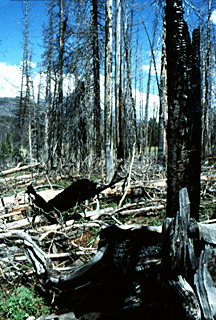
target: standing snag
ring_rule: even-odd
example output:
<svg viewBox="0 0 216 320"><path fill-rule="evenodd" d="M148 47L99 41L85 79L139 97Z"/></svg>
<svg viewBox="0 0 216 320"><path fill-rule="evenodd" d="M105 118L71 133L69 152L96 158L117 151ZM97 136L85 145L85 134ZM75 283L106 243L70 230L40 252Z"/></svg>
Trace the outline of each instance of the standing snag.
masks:
<svg viewBox="0 0 216 320"><path fill-rule="evenodd" d="M193 43L191 43L190 37L187 25L183 18L182 0L166 0L166 42L167 64L168 111L168 127L167 131L168 137L168 173L167 210L167 216L173 217L179 209L178 194L181 188L187 187L192 209L191 214L198 222L199 216L200 179L201 133L201 109L200 86L200 69L199 46L199 29L194 31Z"/></svg>

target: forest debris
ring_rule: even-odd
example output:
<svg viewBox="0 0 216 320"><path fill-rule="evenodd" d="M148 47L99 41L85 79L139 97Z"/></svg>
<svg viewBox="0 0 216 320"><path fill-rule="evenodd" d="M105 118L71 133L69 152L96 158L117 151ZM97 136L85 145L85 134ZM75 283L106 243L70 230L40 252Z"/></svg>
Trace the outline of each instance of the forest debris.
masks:
<svg viewBox="0 0 216 320"><path fill-rule="evenodd" d="M53 259L60 259L68 257L71 257L71 254L69 253L64 253L52 254L50 253L46 255L48 257L46 258ZM25 256L18 256L20 257L15 257L14 261L23 261L27 260L27 257ZM93 253L96 253L96 249L90 248L85 248L85 250L90 251ZM83 253L78 253L81 254ZM84 250L83 248L82 250Z"/></svg>
<svg viewBox="0 0 216 320"><path fill-rule="evenodd" d="M31 174L27 174L23 175L15 176L0 178L0 183L4 183L3 184L10 182L16 182L20 181L20 182L24 183L27 181L23 181L29 179L38 178L44 174L42 173L33 173Z"/></svg>
<svg viewBox="0 0 216 320"><path fill-rule="evenodd" d="M196 272L193 243L190 238L213 243L209 234L214 232L215 226L194 222L193 230L190 226L188 200L183 190L180 194L180 212L176 219L165 219L163 230L163 238L161 242L162 227L149 227L133 225L111 226L101 230L100 239L97 252L96 248L81 246L75 243L73 232L81 229L83 225L72 220L66 222L62 225L57 224L46 226L41 226L35 230L29 229L27 234L21 230L15 230L0 232L0 239L9 238L23 239L25 247L25 254L34 267L42 282L51 285L55 290L59 289L70 297L76 316L93 311L107 313L107 305L114 310L117 306L121 315L123 311L122 306L128 306L128 301L132 301L128 311L132 310L133 299L138 299L137 293L133 286L134 280L141 281L141 304L137 304L140 309L143 303L143 310L151 309L150 304L156 308L159 315L166 311L174 305L179 306L179 310L184 313L185 319L189 319L191 312L196 315L196 319L200 319L200 311L196 294L191 288L191 276ZM29 234L37 235L38 243L54 243L55 239L65 238L69 240L73 253L62 250L57 252L45 253L34 242ZM56 260L72 259L73 254L86 258L95 255L92 260L87 259L85 264L76 268L59 263L56 266ZM101 214L110 214L118 210L123 214L126 210L130 211L142 209L133 207L138 204L129 204L119 209L108 208L111 212L102 209ZM105 221L86 221L84 225L85 231L93 226L105 223ZM16 263L21 263L27 259L21 254L10 260ZM164 296L170 296L175 303L164 307ZM163 269L167 270L165 278ZM11 227L9 222L5 227ZM186 229L190 229L187 236ZM92 217L89 211L88 218ZM161 252L161 243L164 244ZM163 252L165 246L168 250ZM131 205L132 210L127 210ZM92 213L100 212L99 209ZM168 255L168 261L166 257L166 251ZM177 276L173 277L176 271ZM146 293L144 288L148 288ZM172 257L169 256L172 251Z"/></svg>
<svg viewBox="0 0 216 320"><path fill-rule="evenodd" d="M20 206L21 203L25 205L26 203L26 201L24 199L24 195L23 193L19 193L21 194L5 197L0 198L4 201L1 201L0 204L0 211L3 210L4 210L5 206L10 207L16 207Z"/></svg>
<svg viewBox="0 0 216 320"><path fill-rule="evenodd" d="M17 221L11 222L6 224L6 226L4 226L4 230L5 228L9 230L19 229L29 226L29 224L33 222L33 218L34 220L34 224L38 224L42 219L40 216L36 216L35 219L32 217L21 219ZM0 227L1 229L1 225Z"/></svg>
<svg viewBox="0 0 216 320"><path fill-rule="evenodd" d="M33 202L39 207L43 209L47 213L51 212L54 208L62 212L63 212L71 208L77 204L82 202L87 199L96 195L107 187L103 187L97 188L97 183L94 182L87 179L82 179L75 182L61 192L52 199L47 202L36 192L32 185L29 185L27 189L27 193L35 196L35 200Z"/></svg>
<svg viewBox="0 0 216 320"><path fill-rule="evenodd" d="M97 219L103 215L110 214L112 214L114 211L114 209L110 207L109 208L99 209L91 211L88 211L84 213L81 213L82 216L87 218L91 218L89 219L93 220Z"/></svg>
<svg viewBox="0 0 216 320"><path fill-rule="evenodd" d="M158 211L164 209L165 207L164 205L160 205L158 206L143 207L139 209L124 210L120 212L122 213L120 214L125 215L134 215L141 214L153 211Z"/></svg>
<svg viewBox="0 0 216 320"><path fill-rule="evenodd" d="M133 149L133 153L131 163L129 170L128 179L127 178L127 183L124 194L123 195L119 203L118 208L121 208L123 201L124 201L129 189L130 189L130 183L132 170L134 161L135 154L136 148L135 150L136 142L134 142Z"/></svg>
<svg viewBox="0 0 216 320"><path fill-rule="evenodd" d="M40 163L34 163L36 164L32 164L20 167L19 165L16 167L11 169L5 170L0 172L0 176L4 176L10 174L18 172L23 171L34 168L38 167L42 164Z"/></svg>
<svg viewBox="0 0 216 320"><path fill-rule="evenodd" d="M126 205L126 206L115 209L110 207L111 208L100 209L98 210L88 211L84 213L81 213L82 216L88 218L89 218L92 220L98 219L100 217L106 215L112 216L118 213L120 213L123 215L129 215L133 216L138 214L138 215L149 212L155 211L159 211L165 208L165 206L163 205L153 206L145 207L143 203L143 205L135 203L131 203L133 204ZM138 205L142 207L141 208L137 208Z"/></svg>
<svg viewBox="0 0 216 320"><path fill-rule="evenodd" d="M18 211L14 210L13 212L5 214L0 215L0 219L6 219L4 218L14 217L15 215L19 215L23 213L24 207L23 210L17 210ZM26 205L25 209L27 207Z"/></svg>
<svg viewBox="0 0 216 320"><path fill-rule="evenodd" d="M48 201L52 199L60 193L62 192L64 188L62 189L57 190L53 188L52 189L48 189L36 192L46 201Z"/></svg>
<svg viewBox="0 0 216 320"><path fill-rule="evenodd" d="M207 175L201 175L201 181L207 181L205 182L210 181L211 182L216 180L216 175L214 174L211 174Z"/></svg>
<svg viewBox="0 0 216 320"><path fill-rule="evenodd" d="M199 261L199 267L195 275L195 284L197 292L202 309L205 319L215 319L216 315L216 296L215 279L216 281L215 274L215 263L216 251L208 245L201 253Z"/></svg>
<svg viewBox="0 0 216 320"><path fill-rule="evenodd" d="M3 218L5 223L0 226L0 234L9 230L16 231L16 228L23 228L32 238L37 237L39 246L43 245L43 250L52 254L72 254L69 256L54 258L48 256L55 264L54 268L60 276L63 271L65 275L73 273L75 267L70 267L74 264L73 260L86 264L95 254L98 241L96 237L98 231L104 226L108 226L112 217L116 215L119 221L117 223L128 220L122 224L120 229L138 230L138 225L124 225L124 223L129 223L133 222L131 219L123 218L124 215L131 215L136 214L145 216L145 211L149 210L153 212L165 208L166 204L166 188L165 179L160 179L161 175L157 175L157 180L152 180L153 176L143 167L141 172L145 172L146 176L142 173L142 181L135 180L132 172L132 178L130 182L130 188L127 195L131 200L137 201L137 203L130 202L118 209L115 207L111 207L89 211L95 206L95 202L86 204L86 210L80 214L80 211L83 211L83 206L75 209L83 218L79 221L73 218L74 209L70 211L71 215L69 220L59 224L60 220L53 224L47 225L47 221L37 217L33 228L32 224L32 216L27 219L22 219L20 224L15 224L11 222L6 222L8 218L13 217L13 211L16 214L20 207L19 204L27 200L23 197L18 201L19 195L11 197L10 205L11 216L4 213ZM160 276L161 258L148 256L144 259L145 253L149 255L151 249L143 248L139 247L139 254L143 253L143 259L137 264L137 269L142 270L142 274L146 275L145 281L142 277L142 287L148 288L153 286L156 292L158 289L158 282L154 279ZM104 205L104 194L107 194L108 201L107 206L111 202L117 204L119 200L123 193L123 182L118 182L113 189L103 191L98 198L101 205ZM189 238L194 238L198 244L205 242L214 244L212 240L210 241L211 232L214 233L214 226L211 230L205 227L205 232L199 222L194 230L199 233L189 234ZM31 270L25 263L26 260L20 261L9 259L7 267L2 268L3 275L9 269L17 267L27 270ZM90 247L89 243L75 246L77 239L84 240L87 232L90 233L93 229L95 233L93 240L95 243ZM36 192L47 202L53 198L55 194L63 192L53 188L54 193L50 190ZM134 200L130 193L141 187L149 193L149 198L144 194ZM171 290L177 290L179 282L170 286ZM208 196L208 191L214 184L209 183L205 196ZM29 205L28 201L23 207L23 212ZM113 241L111 245L121 245L117 242ZM107 262L106 254L103 258L103 263ZM87 290L91 288L92 283L86 286ZM22 253L15 257L25 257ZM206 187L206 181L203 181L203 186ZM5 203L7 207L7 199L4 197ZM157 234L161 234L161 226ZM215 197L214 190L210 193ZM57 247L57 253L55 253L54 247ZM147 279L151 279L151 281L146 284ZM95 292L93 285L92 295ZM151 295L149 290L147 290L150 298ZM134 218L134 223L139 221ZM113 252L110 248L109 255ZM85 295L84 286L82 293ZM101 275L100 270L99 268L98 275ZM81 294L81 287L78 291ZM213 198L211 203L215 203ZM206 201L206 206L210 202ZM148 267L150 272L148 277ZM32 182L36 185L36 181ZM16 246L20 245L16 242ZM99 293L103 294L103 290ZM143 295L143 288L141 290ZM82 303L80 298L80 305ZM191 284L188 280L187 283Z"/></svg>
<svg viewBox="0 0 216 320"><path fill-rule="evenodd" d="M144 186L147 187L155 187L153 188L162 187L167 187L167 180L165 179L160 179L162 180L154 181L156 180L152 180L145 182L144 181Z"/></svg>
<svg viewBox="0 0 216 320"><path fill-rule="evenodd" d="M65 223L63 226L59 224L53 224L51 225L38 227L37 230L39 232L46 232L51 230L52 231L61 230L61 229L65 231L65 232L70 230L73 229L80 229L83 227L88 228L86 227L91 227L107 226L107 223L103 221L100 221L100 220L92 222L92 221L87 222L84 224L79 223L75 223L75 220L72 219L65 222Z"/></svg>
<svg viewBox="0 0 216 320"><path fill-rule="evenodd" d="M40 276L40 274L45 272L44 266L49 265L49 268L53 269L53 266L51 262L47 257L45 253L41 250L39 246L35 244L35 243L32 239L27 233L20 230L14 230L16 231L12 231L0 232L0 239L11 238L18 238L24 240L24 243L26 247L25 254L26 254L28 258L36 269L37 272ZM37 261L38 258L40 262Z"/></svg>

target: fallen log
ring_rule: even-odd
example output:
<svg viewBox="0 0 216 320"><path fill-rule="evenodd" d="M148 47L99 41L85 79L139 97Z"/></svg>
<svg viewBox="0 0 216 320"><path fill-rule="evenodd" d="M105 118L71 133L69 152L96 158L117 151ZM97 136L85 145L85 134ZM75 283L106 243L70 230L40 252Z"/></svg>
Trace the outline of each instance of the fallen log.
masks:
<svg viewBox="0 0 216 320"><path fill-rule="evenodd" d="M14 168L6 170L0 172L0 175L1 177L6 175L14 173L23 171L38 167L42 164L40 163L34 163L36 164L32 164L20 167L21 166L18 166Z"/></svg>

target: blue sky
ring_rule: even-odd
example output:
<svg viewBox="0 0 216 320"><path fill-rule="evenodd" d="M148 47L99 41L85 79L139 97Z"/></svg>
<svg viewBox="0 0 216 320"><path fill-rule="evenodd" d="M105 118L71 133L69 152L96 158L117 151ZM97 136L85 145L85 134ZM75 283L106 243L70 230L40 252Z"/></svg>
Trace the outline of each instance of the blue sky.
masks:
<svg viewBox="0 0 216 320"><path fill-rule="evenodd" d="M0 97L15 97L20 87L21 72L20 66L23 59L23 48L24 38L23 33L25 29L25 20L24 16L25 10L25 1L15 0L0 0L0 43ZM45 10L45 4L44 0L31 0L29 3L29 22L30 40L32 44L33 51L32 64L33 68L37 66L36 62L40 62L41 58L41 51L42 39L41 34L42 26L46 19ZM39 76L35 77L39 79Z"/></svg>
<svg viewBox="0 0 216 320"><path fill-rule="evenodd" d="M23 58L23 44L24 40L23 33L25 29L24 22L25 0L0 0L0 41L1 39L0 48L0 97L15 97L20 87L20 65ZM41 62L42 47L41 49L42 41L42 26L46 21L46 6L44 0L29 0L29 7L30 40L32 43L33 52L32 63L32 67L35 74L34 84L37 86L39 79L37 65ZM148 25L149 19L150 17L152 19L154 15L153 8L151 8L148 15L147 9L143 10L143 18L149 27L150 32L152 32L152 24ZM146 85L148 70L148 61L143 61L144 82L143 87L145 93L146 91ZM149 46L147 41L145 31L141 41L143 43L143 49L144 53L149 53ZM216 23L216 9L211 19ZM153 94L157 99L157 89L152 94L151 100L153 98ZM160 65L160 54L159 52L157 63ZM136 0L140 3L144 3L144 0ZM199 0L195 1L202 3L205 1ZM35 86L35 92L37 92L37 88ZM146 2L150 2L150 0L146 0Z"/></svg>
<svg viewBox="0 0 216 320"><path fill-rule="evenodd" d="M25 11L25 1L15 0L0 0L0 38L1 42L0 51L0 60L12 65L19 65L23 57L23 46L22 48L23 40L23 33L25 26L22 24L25 23L24 15ZM41 31L42 25L46 19L45 10L45 2L42 0L30 0L29 3L29 14L30 34L31 40L34 44L33 50L34 54L33 61L40 60L40 56L41 52L38 46L39 42L41 45Z"/></svg>
<svg viewBox="0 0 216 320"><path fill-rule="evenodd" d="M18 93L20 89L21 77L21 62L23 59L23 48L24 38L23 33L25 29L25 0L0 0L0 41L1 39L0 48L0 97L15 97ZM43 49L41 48L42 42L42 26L46 21L46 5L44 0L28 0L29 12L29 22L30 40L32 43L33 52L32 63L32 70L34 73L34 87L35 96L37 96L37 86L39 82L39 76L37 67L41 60L41 56ZM148 65L144 65L143 68L146 80L147 80ZM155 16L151 8L148 18ZM101 87L103 87L103 77L101 77ZM137 89L137 97L139 100L139 92ZM69 82L65 81L67 88ZM103 102L103 89L102 91L102 104ZM151 101L153 101L153 95L151 95ZM148 51L149 49L144 48L144 51ZM158 95L155 93L156 99ZM143 4L142 0L139 2Z"/></svg>

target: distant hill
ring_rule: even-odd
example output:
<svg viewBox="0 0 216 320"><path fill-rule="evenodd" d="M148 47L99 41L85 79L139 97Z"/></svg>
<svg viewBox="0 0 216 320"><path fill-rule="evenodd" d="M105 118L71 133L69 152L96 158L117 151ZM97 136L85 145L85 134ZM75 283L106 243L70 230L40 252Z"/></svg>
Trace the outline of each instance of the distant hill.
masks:
<svg viewBox="0 0 216 320"><path fill-rule="evenodd" d="M11 118L15 116L15 110L18 97L14 98L4 97L5 98L0 98L0 117L7 117Z"/></svg>

